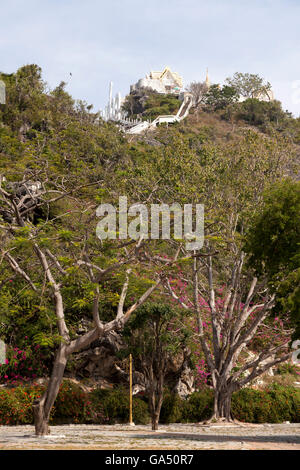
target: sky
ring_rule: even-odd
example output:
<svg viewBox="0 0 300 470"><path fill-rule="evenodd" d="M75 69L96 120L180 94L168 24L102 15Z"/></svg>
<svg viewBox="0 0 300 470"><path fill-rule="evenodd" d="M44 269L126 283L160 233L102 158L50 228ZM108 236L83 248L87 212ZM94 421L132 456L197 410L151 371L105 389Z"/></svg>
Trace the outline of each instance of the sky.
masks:
<svg viewBox="0 0 300 470"><path fill-rule="evenodd" d="M166 65L181 75L186 86L193 81L204 81L207 66L212 83L222 83L236 72L258 74L271 83L276 99L282 101L283 107L298 117L300 112L300 0L93 0L0 0L0 72L12 73L24 64L37 63L42 69L44 79L52 90L62 81L67 82L67 91L76 99L81 99L94 106L95 112L104 107L108 102L109 82L113 82L114 94L120 91L123 96L129 93L130 86L152 70L162 70Z"/></svg>

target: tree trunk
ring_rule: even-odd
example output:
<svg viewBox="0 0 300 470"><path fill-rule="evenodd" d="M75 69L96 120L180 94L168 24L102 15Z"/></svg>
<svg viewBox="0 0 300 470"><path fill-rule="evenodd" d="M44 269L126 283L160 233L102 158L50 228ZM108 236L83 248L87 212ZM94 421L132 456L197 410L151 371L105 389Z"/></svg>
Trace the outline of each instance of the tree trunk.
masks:
<svg viewBox="0 0 300 470"><path fill-rule="evenodd" d="M150 393L150 409L152 426L152 430L157 430L158 428L158 417L156 411L156 397L155 390L153 386L153 384L150 385L152 385Z"/></svg>
<svg viewBox="0 0 300 470"><path fill-rule="evenodd" d="M158 428L159 416L157 412L156 412L152 414L152 430L158 430Z"/></svg>
<svg viewBox="0 0 300 470"><path fill-rule="evenodd" d="M58 349L53 368L49 383L48 384L47 389L44 394L40 400L35 400L33 406L34 423L35 427L35 432L37 436L42 436L50 434L49 425L50 412L57 396L59 391L59 388L62 382L67 360L66 346L63 344L61 344Z"/></svg>
<svg viewBox="0 0 300 470"><path fill-rule="evenodd" d="M33 414L34 418L35 432L36 436L41 436L50 434L50 432L48 424L48 419L45 418L44 409L44 404L47 397L47 391L46 391L41 400L35 400L33 404Z"/></svg>
<svg viewBox="0 0 300 470"><path fill-rule="evenodd" d="M212 415L208 422L219 421L233 422L234 420L231 413L231 404L233 389L229 388L218 389L218 388L215 389L214 404L213 414Z"/></svg>
<svg viewBox="0 0 300 470"><path fill-rule="evenodd" d="M158 386L158 391L155 390L155 388L152 388L150 396L150 408L152 423L152 430L158 430L158 426L161 409L163 400L163 378L160 377L160 378Z"/></svg>
<svg viewBox="0 0 300 470"><path fill-rule="evenodd" d="M158 394L156 406L154 411L152 414L152 430L157 430L158 428L158 426L160 415L163 399L163 394L164 393L160 392Z"/></svg>

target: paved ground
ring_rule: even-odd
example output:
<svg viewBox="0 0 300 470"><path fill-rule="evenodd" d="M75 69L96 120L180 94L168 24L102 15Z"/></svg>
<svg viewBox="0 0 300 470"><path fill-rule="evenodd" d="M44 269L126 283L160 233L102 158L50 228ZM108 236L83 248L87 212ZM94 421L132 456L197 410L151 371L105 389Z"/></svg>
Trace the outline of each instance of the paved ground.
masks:
<svg viewBox="0 0 300 470"><path fill-rule="evenodd" d="M103 426L93 425L73 425L51 426L51 435L44 438L35 438L33 426L0 426L0 450L37 449L126 450L217 450L221 449L268 450L300 450L300 424L231 425L223 426L217 425L205 426L197 424L173 424L160 426L159 431L153 433L149 426L137 426L133 427L126 425Z"/></svg>

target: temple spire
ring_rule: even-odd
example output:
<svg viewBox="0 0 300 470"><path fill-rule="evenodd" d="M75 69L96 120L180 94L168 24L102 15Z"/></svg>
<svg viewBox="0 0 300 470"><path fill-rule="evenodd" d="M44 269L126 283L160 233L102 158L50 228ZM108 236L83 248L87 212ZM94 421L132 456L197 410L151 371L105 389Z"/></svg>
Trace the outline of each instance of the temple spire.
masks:
<svg viewBox="0 0 300 470"><path fill-rule="evenodd" d="M206 79L205 81L207 88L210 88L210 81L208 73L208 67L206 70Z"/></svg>

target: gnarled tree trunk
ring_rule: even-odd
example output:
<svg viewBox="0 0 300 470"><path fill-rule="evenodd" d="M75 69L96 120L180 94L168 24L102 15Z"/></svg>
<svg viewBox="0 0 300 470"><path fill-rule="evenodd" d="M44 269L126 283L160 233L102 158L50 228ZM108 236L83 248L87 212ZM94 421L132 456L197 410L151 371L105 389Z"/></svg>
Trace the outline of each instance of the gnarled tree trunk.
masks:
<svg viewBox="0 0 300 470"><path fill-rule="evenodd" d="M63 344L61 344L58 349L49 383L46 390L44 394L40 400L36 400L33 405L33 410L35 430L37 436L42 436L50 434L49 426L49 422L50 414L52 407L58 394L60 386L62 382L68 356L66 350L66 346Z"/></svg>
<svg viewBox="0 0 300 470"><path fill-rule="evenodd" d="M219 420L223 421L232 422L234 421L231 411L231 403L233 390L229 387L227 387L219 390L218 387L215 391L214 402L213 414L209 421Z"/></svg>

